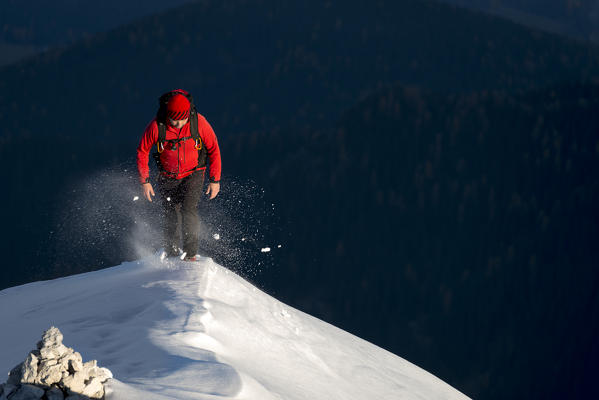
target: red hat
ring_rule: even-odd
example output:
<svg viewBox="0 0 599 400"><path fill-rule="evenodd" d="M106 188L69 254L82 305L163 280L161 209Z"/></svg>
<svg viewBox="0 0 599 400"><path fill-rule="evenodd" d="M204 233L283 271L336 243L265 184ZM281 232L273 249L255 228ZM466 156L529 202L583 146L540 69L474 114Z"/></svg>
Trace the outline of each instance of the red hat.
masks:
<svg viewBox="0 0 599 400"><path fill-rule="evenodd" d="M188 99L184 95L180 94L176 94L168 101L167 108L167 116L171 119L176 121L185 119L189 117L190 107L190 103Z"/></svg>

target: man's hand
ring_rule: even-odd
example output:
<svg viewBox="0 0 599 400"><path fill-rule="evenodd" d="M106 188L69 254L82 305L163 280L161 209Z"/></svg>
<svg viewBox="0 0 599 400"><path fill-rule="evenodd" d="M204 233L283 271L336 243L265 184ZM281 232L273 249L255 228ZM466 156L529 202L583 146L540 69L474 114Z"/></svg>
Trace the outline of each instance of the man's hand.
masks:
<svg viewBox="0 0 599 400"><path fill-rule="evenodd" d="M155 194L152 186L151 183L147 182L142 185L143 196L149 201L152 202L152 196L155 196Z"/></svg>
<svg viewBox="0 0 599 400"><path fill-rule="evenodd" d="M209 183L208 189L206 193L209 197L210 200L216 197L220 190L220 184L218 183Z"/></svg>

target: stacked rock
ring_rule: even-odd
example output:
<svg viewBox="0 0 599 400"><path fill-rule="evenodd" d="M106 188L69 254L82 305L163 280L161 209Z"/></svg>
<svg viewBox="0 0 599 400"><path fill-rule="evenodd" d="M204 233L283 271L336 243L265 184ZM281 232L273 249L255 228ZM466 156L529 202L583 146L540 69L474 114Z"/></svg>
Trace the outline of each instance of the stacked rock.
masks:
<svg viewBox="0 0 599 400"><path fill-rule="evenodd" d="M16 366L9 374L9 378L5 384L0 385L0 400L38 400L43 398L50 400L59 400L104 399L104 383L113 376L109 369L97 367L97 360L91 360L83 364L81 354L62 344L63 335L57 328L52 327L43 333L42 339L37 345L37 349L30 352L24 362Z"/></svg>

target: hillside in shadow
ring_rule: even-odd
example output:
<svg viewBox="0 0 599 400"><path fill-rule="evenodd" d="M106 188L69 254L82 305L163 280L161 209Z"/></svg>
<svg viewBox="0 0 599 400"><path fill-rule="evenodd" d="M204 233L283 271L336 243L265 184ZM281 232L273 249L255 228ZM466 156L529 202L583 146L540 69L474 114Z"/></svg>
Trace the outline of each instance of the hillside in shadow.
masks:
<svg viewBox="0 0 599 400"><path fill-rule="evenodd" d="M141 132L154 113L158 94L175 87L183 87L195 94L199 110L210 120L222 142L235 148L240 137L275 132L274 143L285 143L294 131L313 132L333 127L343 111L353 106L357 100L396 81L439 91L463 93L475 90L524 90L564 81L589 81L599 72L598 49L532 30L504 21L429 1L379 2L364 8L361 3L280 2L276 4L238 0L225 3L203 1L184 6L80 42L76 45L0 70L0 159L8 191L1 201L6 230L1 250L15 267L13 271L3 271L0 280L5 287L41 276L51 254L37 243L45 243L52 234L50 223L57 209L65 208L68 185L107 165L128 163L129 170ZM243 171L252 168L224 147L225 171ZM102 252L102 261L119 259L122 253L114 248Z"/></svg>
<svg viewBox="0 0 599 400"><path fill-rule="evenodd" d="M85 38L89 38L100 32L106 31L131 22L142 17L163 11L191 1L192 0L178 0L166 2L155 0L140 2L135 2L112 0L93 2L74 0L58 0L50 2L42 0L31 0L26 2L11 0L0 0L0 63L0 67L14 63L43 52L72 44Z"/></svg>
<svg viewBox="0 0 599 400"><path fill-rule="evenodd" d="M289 219L292 238L278 256L283 267L265 274L277 295L309 312L399 354L441 377L473 398L588 398L597 393L591 377L598 370L596 333L599 326L599 282L595 269L598 256L599 216L596 206L599 196L599 120L595 111L599 105L599 86L567 85L527 93L483 92L460 95L441 95L410 87L394 86L372 96L346 113L335 130L304 132L282 141L276 132L242 140L232 158L245 161L246 173L271 190L281 213Z"/></svg>
<svg viewBox="0 0 599 400"><path fill-rule="evenodd" d="M175 87L185 87L196 95L199 107L223 135L266 129L329 125L358 99L391 83L413 84L435 90L460 92L481 89L514 89L540 87L555 82L594 79L599 69L599 50L569 40L527 29L505 21L430 1L378 2L364 8L361 2L325 3L315 1L270 3L238 0L231 2L200 2L187 5L92 38L66 49L50 53L23 64L4 68L0 80L0 121L3 127L2 138L17 138L29 134L75 138L85 132L90 137L131 145L154 111L157 95Z"/></svg>
<svg viewBox="0 0 599 400"><path fill-rule="evenodd" d="M595 0L581 0L574 2L567 0L544 1L540 0L444 0L445 2L483 11L490 14L499 15L522 24L540 29L565 35L587 41L599 42L599 3Z"/></svg>
<svg viewBox="0 0 599 400"><path fill-rule="evenodd" d="M102 31L115 28L138 18L160 12L166 9L181 5L192 0L172 0L167 3L156 0L149 0L142 2L127 2L115 0L106 0L99 2L88 2L76 0L56 0L51 3L43 0L31 0L25 3L13 0L0 0L0 8L4 11L0 15L0 40L15 45L30 45L49 48L54 46L68 44Z"/></svg>

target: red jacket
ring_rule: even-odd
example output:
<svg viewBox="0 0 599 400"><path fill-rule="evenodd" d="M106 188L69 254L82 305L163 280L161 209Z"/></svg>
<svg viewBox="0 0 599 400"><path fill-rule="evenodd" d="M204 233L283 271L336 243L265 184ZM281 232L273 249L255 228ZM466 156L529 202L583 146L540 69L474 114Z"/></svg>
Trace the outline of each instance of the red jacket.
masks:
<svg viewBox="0 0 599 400"><path fill-rule="evenodd" d="M191 174L198 165L198 151L195 147L195 142L192 138L179 142L176 150L172 150L169 142L165 142L165 148L160 154L160 162L164 170L163 174L177 179L181 179ZM198 113L198 132L207 151L209 167L209 176L211 181L220 181L221 173L221 161L220 152L216 136L212 128L205 118ZM137 150L137 164L141 183L146 182L149 175L149 169L148 164L149 154L158 141L158 127L155 119L149 123L144 132ZM167 124L166 135L166 140L177 139L191 137L189 122L180 129L175 128Z"/></svg>

